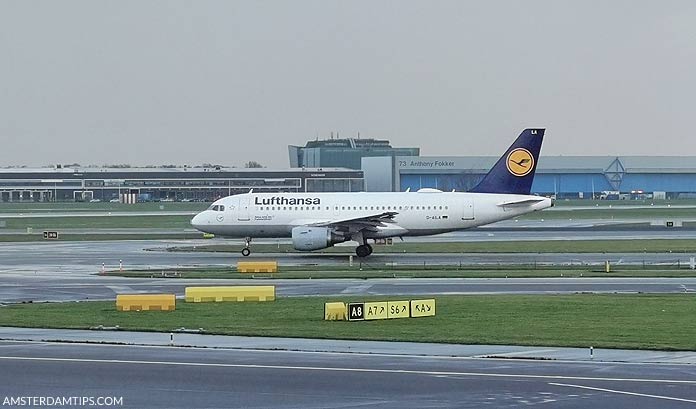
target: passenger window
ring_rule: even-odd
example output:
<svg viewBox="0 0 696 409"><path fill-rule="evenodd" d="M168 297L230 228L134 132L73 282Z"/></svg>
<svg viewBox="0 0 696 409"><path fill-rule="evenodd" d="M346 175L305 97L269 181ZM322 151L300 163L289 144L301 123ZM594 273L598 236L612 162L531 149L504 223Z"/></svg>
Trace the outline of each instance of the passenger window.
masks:
<svg viewBox="0 0 696 409"><path fill-rule="evenodd" d="M449 209L448 208L448 206L445 206L445 210Z"/></svg>
<svg viewBox="0 0 696 409"><path fill-rule="evenodd" d="M398 210L402 210L402 206L399 206Z"/></svg>
<svg viewBox="0 0 696 409"><path fill-rule="evenodd" d="M442 206L439 206L439 210L442 210L443 209Z"/></svg>

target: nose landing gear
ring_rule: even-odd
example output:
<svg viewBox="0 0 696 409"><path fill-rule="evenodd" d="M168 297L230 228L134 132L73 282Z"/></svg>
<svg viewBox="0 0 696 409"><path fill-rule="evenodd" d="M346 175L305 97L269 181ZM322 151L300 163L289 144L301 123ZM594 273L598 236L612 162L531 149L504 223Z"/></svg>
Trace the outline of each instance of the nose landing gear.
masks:
<svg viewBox="0 0 696 409"><path fill-rule="evenodd" d="M245 240L245 246L242 250L241 252L242 256L247 257L251 254L250 248L250 244L252 239L251 237L246 237Z"/></svg>

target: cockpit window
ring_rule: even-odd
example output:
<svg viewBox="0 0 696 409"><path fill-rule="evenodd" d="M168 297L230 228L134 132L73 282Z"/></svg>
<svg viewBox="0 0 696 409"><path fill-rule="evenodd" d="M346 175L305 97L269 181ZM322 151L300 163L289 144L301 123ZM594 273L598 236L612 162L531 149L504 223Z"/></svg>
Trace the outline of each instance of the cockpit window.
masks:
<svg viewBox="0 0 696 409"><path fill-rule="evenodd" d="M218 205L213 205L211 209L214 211L218 211L219 207Z"/></svg>
<svg viewBox="0 0 696 409"><path fill-rule="evenodd" d="M224 205L220 205L219 207L219 211L223 211L225 210L225 206Z"/></svg>

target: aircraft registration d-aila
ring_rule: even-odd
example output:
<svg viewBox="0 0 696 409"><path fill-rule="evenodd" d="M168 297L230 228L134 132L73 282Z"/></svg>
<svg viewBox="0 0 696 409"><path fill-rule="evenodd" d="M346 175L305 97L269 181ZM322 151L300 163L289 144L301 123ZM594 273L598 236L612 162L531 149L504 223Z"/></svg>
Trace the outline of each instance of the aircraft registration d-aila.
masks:
<svg viewBox="0 0 696 409"><path fill-rule="evenodd" d="M524 130L477 186L467 192L444 192L434 189L421 189L416 192L300 193L244 193L221 198L191 220L192 226L201 231L224 237L245 239L244 256L249 256L251 238L291 238L294 249L305 251L322 249L347 241L357 241L356 254L360 257L369 256L373 250L367 240L393 237L424 236L467 229L492 223L551 207L552 199L530 194L545 129Z"/></svg>

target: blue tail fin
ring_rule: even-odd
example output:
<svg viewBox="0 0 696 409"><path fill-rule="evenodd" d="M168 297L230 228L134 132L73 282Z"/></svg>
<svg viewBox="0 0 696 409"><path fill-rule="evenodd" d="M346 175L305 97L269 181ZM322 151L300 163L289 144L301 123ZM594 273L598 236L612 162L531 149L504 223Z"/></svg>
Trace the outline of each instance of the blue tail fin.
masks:
<svg viewBox="0 0 696 409"><path fill-rule="evenodd" d="M471 192L486 193L530 194L532 184L539 156L545 129L525 129L481 181Z"/></svg>

